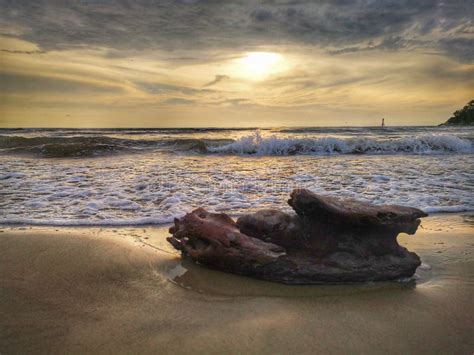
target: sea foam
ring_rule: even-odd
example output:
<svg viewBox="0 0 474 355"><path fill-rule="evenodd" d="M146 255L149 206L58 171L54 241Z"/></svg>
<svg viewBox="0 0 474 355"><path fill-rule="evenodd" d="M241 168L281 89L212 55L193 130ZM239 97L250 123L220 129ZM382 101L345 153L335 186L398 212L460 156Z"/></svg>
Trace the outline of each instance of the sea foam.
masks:
<svg viewBox="0 0 474 355"><path fill-rule="evenodd" d="M242 137L231 143L221 146L208 148L208 152L248 155L248 154L264 156L269 155L321 155L344 154L417 154L466 153L472 152L472 143L468 140L452 135L423 135L410 138L375 139L367 138L337 138L333 137L313 138L284 138L275 136L263 137L258 133Z"/></svg>
<svg viewBox="0 0 474 355"><path fill-rule="evenodd" d="M75 131L67 132L63 130L3 132L0 147L7 153L0 155L0 224L84 225L138 225L167 223L199 206L210 210L238 215L265 208L289 208L286 201L292 189L302 188L342 198L354 198L377 204L398 204L417 207L429 213L474 211L474 156L473 152L474 130L470 128L407 127L383 129L379 128L334 128L302 129L294 133L275 130L222 131L169 133L150 131L141 135L122 133L108 137L109 131ZM43 154L15 154L10 150L22 147L43 151L44 145L56 145L58 159L45 159ZM114 155L86 155L103 144L125 147ZM69 157L70 149L63 154L62 146L87 145L84 155ZM29 139L5 139L13 135L24 136ZM129 151L141 146L134 154L121 154Z"/></svg>

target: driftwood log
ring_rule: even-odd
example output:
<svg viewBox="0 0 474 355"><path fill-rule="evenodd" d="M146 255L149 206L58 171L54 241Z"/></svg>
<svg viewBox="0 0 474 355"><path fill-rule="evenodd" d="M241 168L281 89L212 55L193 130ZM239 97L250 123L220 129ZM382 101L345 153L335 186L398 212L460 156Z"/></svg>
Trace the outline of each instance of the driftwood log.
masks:
<svg viewBox="0 0 474 355"><path fill-rule="evenodd" d="M318 195L302 188L293 191L288 202L297 214L290 214L277 210L269 209L242 216L236 222L226 214L211 213L199 208L174 221L174 226L170 228L171 237L166 238L175 248L198 263L222 270L263 279L291 284L307 284L391 280L412 276L421 262L419 256L396 243L399 233L415 234L420 222L420 218L428 215L419 209L395 205L386 205L378 206L354 200L341 200L331 197Z"/></svg>

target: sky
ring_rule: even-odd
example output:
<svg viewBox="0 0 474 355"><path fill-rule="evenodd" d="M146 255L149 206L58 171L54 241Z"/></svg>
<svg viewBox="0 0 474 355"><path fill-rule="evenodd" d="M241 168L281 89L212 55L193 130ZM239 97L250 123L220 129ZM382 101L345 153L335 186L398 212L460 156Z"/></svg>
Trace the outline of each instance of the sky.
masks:
<svg viewBox="0 0 474 355"><path fill-rule="evenodd" d="M0 0L0 127L243 127L292 126L361 126L379 125L383 116L387 125L432 125L442 123L474 97L474 0L435 1L417 0L251 1L159 0L70 0Z"/></svg>

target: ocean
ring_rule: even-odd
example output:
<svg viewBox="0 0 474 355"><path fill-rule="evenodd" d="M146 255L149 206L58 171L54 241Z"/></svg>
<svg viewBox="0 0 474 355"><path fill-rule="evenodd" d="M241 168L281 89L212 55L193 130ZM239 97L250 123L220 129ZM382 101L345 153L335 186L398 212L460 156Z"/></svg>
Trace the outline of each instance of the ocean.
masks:
<svg viewBox="0 0 474 355"><path fill-rule="evenodd" d="M0 129L0 224L57 225L140 225L169 223L176 217L200 206L212 211L224 212L235 216L264 208L279 208L290 210L286 202L293 188L306 188L316 192L346 198L355 198L378 204L398 204L418 207L431 214L436 213L474 211L474 127L316 127L308 128L224 129Z"/></svg>

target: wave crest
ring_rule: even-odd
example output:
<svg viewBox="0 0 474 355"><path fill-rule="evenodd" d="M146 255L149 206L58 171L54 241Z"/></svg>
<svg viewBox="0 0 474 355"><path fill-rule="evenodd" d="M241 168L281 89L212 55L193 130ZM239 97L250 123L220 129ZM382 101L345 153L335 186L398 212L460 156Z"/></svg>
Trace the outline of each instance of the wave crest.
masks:
<svg viewBox="0 0 474 355"><path fill-rule="evenodd" d="M217 147L209 147L208 151L212 153L238 154L245 155L260 155L264 156L273 155L321 155L344 154L421 154L466 153L472 152L472 144L469 140L463 139L453 135L424 135L411 138L399 138L379 140L364 138L356 138L344 139L332 137L320 138L282 138L274 136L266 137L262 137L258 132L252 135L242 137L231 143Z"/></svg>
<svg viewBox="0 0 474 355"><path fill-rule="evenodd" d="M418 154L422 155L437 154L470 153L474 150L470 140L447 134L417 135L412 137L394 138L370 138L366 136L341 138L335 137L313 138L288 138L276 136L268 136L264 137L258 132L235 139L221 137L205 138L187 138L151 137L151 139L135 139L99 136L46 137L0 136L0 152L23 154L31 154L43 157L89 157L120 153L140 152L156 150L181 153L200 154L256 155L263 156L311 155L359 154Z"/></svg>

